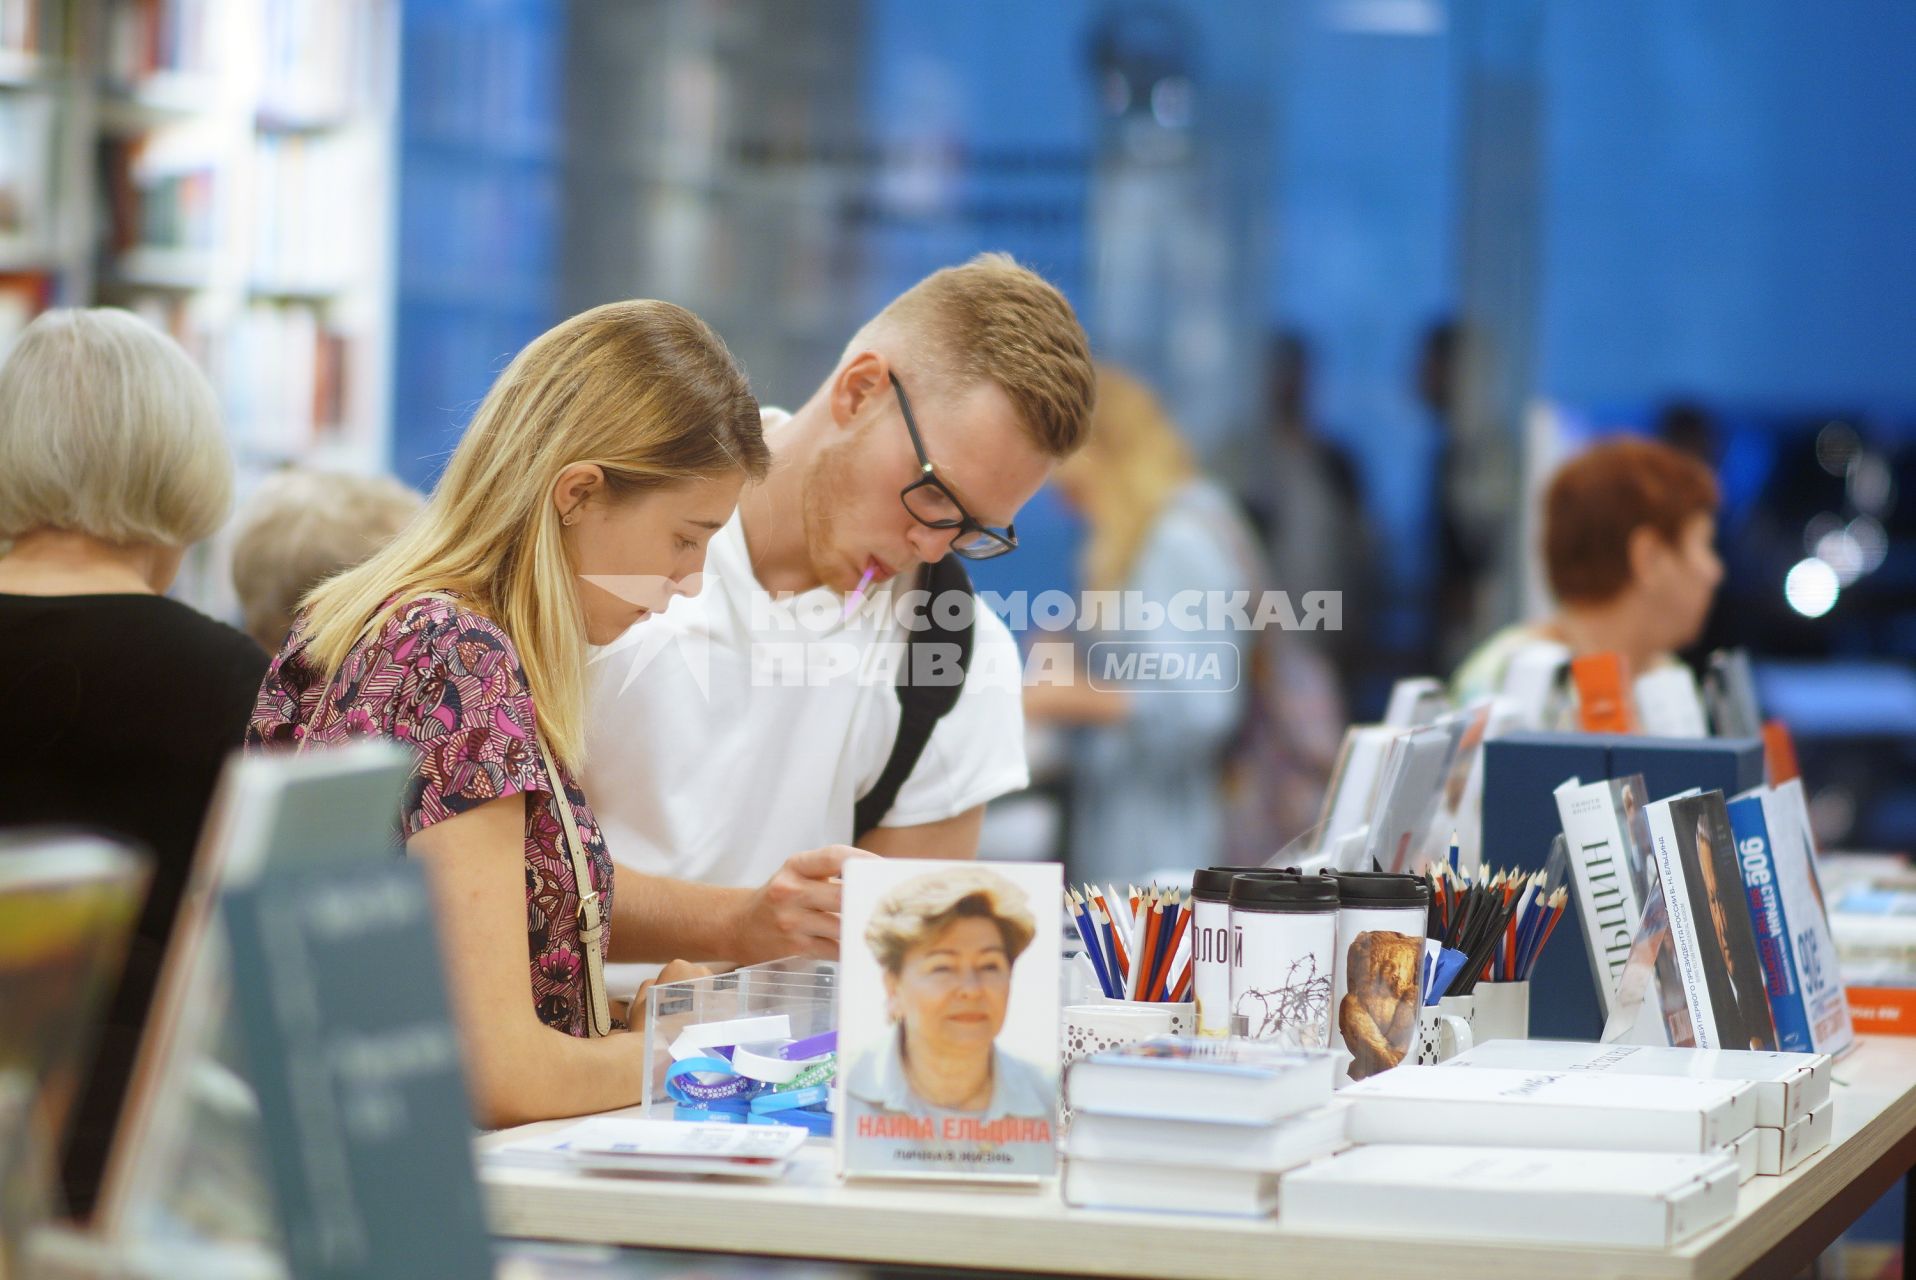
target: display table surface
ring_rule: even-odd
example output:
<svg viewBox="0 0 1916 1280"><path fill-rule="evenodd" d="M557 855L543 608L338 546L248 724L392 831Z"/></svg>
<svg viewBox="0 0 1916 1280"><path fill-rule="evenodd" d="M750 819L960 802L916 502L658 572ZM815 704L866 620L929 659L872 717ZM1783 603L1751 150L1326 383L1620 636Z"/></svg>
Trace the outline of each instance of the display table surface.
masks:
<svg viewBox="0 0 1916 1280"><path fill-rule="evenodd" d="M1916 1163L1916 1039L1867 1038L1833 1069L1834 1133L1829 1146L1781 1177L1756 1177L1741 1187L1735 1218L1671 1251L1498 1242L1447 1244L1388 1234L1388 1223L1367 1236L1315 1233L1305 1223L1079 1210L1062 1204L1055 1179L1034 1188L944 1183L839 1183L827 1142L811 1142L783 1180L773 1182L590 1175L481 1163L492 1228L499 1235L733 1253L1006 1271L1176 1277L1423 1276L1483 1280L1493 1277L1709 1277L1793 1275ZM572 1122L558 1121L486 1135L481 1150L551 1131Z"/></svg>

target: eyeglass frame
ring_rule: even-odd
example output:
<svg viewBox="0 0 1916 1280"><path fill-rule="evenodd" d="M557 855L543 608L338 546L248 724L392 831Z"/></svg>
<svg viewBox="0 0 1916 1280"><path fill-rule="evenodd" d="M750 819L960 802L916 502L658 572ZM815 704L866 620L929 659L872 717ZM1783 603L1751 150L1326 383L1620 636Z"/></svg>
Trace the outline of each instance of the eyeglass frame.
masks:
<svg viewBox="0 0 1916 1280"><path fill-rule="evenodd" d="M900 490L900 501L914 521L925 527L941 531L951 530L981 535L991 540L993 547L982 552L968 552L960 547L955 537L949 549L963 560L976 561L997 558L1015 551L1019 546L1015 531L1015 522L1009 523L1001 530L992 528L975 519L937 475L923 443L908 396L895 372L888 371L888 377L896 395L907 430L919 464L920 477ZM932 520L921 516L909 505L909 494L923 488L933 488L946 499L958 513L958 520Z"/></svg>

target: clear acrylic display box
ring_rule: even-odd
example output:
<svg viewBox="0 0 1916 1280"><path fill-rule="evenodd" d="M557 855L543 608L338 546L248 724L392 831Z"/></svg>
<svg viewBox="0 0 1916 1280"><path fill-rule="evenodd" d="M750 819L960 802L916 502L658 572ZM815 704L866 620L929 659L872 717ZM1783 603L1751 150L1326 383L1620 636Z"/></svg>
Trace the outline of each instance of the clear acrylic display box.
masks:
<svg viewBox="0 0 1916 1280"><path fill-rule="evenodd" d="M806 1038L835 1028L838 962L790 957L723 973L652 986L645 994L645 1105L648 1116L662 1106L669 1111L672 1102L665 1090L665 1077L673 1062L669 1047L687 1027L702 1023L781 1014L788 1015L792 1037Z"/></svg>

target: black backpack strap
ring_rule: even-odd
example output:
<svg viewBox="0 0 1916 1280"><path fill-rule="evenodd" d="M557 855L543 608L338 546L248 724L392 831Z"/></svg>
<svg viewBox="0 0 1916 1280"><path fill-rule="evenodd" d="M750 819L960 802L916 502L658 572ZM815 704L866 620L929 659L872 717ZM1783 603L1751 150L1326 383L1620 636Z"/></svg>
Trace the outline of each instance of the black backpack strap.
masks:
<svg viewBox="0 0 1916 1280"><path fill-rule="evenodd" d="M952 554L922 569L918 584L929 598L911 611L916 627L909 632L895 687L900 706L899 728L887 763L873 787L856 802L854 818L854 840L863 839L891 810L899 792L920 759L940 719L954 707L961 695L973 648L975 598L969 599L960 628L931 604L953 590L972 598L972 584L962 561ZM949 676L955 656L956 678Z"/></svg>

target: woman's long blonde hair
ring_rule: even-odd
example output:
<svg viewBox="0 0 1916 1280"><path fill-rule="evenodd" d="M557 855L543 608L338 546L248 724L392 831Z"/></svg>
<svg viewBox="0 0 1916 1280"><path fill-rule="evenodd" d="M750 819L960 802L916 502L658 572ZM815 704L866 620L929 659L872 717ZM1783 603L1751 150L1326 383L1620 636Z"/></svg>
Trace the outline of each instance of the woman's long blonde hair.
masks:
<svg viewBox="0 0 1916 1280"><path fill-rule="evenodd" d="M1194 457L1154 393L1135 377L1108 365L1099 365L1091 430L1083 448L1059 467L1063 476L1081 495L1090 532L1081 560L1085 590L1122 590L1129 579L1149 532L1174 493L1198 474Z"/></svg>
<svg viewBox="0 0 1916 1280"><path fill-rule="evenodd" d="M377 631L407 602L428 591L450 592L501 627L513 642L529 683L540 729L558 759L575 769L583 762L586 629L552 491L563 469L590 462L604 469L609 496L616 500L676 482L742 472L758 480L770 466L757 404L741 370L718 337L695 314L665 302L640 300L602 305L553 327L522 350L500 375L477 411L423 511L388 545L363 564L323 582L304 598L309 661L330 683L354 646Z"/></svg>

